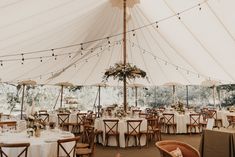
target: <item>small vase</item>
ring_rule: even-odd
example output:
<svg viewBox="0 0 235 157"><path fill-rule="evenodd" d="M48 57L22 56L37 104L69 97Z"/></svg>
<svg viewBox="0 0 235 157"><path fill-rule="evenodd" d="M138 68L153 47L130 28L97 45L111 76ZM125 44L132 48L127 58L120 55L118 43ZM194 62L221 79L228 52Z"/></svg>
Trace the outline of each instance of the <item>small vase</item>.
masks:
<svg viewBox="0 0 235 157"><path fill-rule="evenodd" d="M41 133L41 131L38 127L35 131L35 137L40 137Z"/></svg>

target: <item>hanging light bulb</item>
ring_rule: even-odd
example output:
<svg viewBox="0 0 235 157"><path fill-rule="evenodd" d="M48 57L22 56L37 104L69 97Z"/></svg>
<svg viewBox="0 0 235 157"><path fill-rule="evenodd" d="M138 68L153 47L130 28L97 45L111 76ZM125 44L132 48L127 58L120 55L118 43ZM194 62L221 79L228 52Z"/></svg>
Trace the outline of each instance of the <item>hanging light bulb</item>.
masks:
<svg viewBox="0 0 235 157"><path fill-rule="evenodd" d="M81 50L84 50L83 45L83 43L79 44L81 45Z"/></svg>
<svg viewBox="0 0 235 157"><path fill-rule="evenodd" d="M202 7L201 9L201 4L199 2L198 7L199 5L199 11L201 11Z"/></svg>
<svg viewBox="0 0 235 157"><path fill-rule="evenodd" d="M40 62L42 62L42 57L40 57Z"/></svg>
<svg viewBox="0 0 235 157"><path fill-rule="evenodd" d="M24 54L22 52L21 56L22 54L22 61L23 63L25 59L24 58Z"/></svg>
<svg viewBox="0 0 235 157"><path fill-rule="evenodd" d="M69 53L69 58L71 58L71 53Z"/></svg>
<svg viewBox="0 0 235 157"><path fill-rule="evenodd" d="M156 23L156 28L159 28L158 24L158 20Z"/></svg>
<svg viewBox="0 0 235 157"><path fill-rule="evenodd" d="M54 56L54 51L53 53L54 49L51 49L52 53L52 56Z"/></svg>
<svg viewBox="0 0 235 157"><path fill-rule="evenodd" d="M109 37L107 37L108 43L109 45L111 43L109 39Z"/></svg>
<svg viewBox="0 0 235 157"><path fill-rule="evenodd" d="M133 36L137 35L135 34L135 30L132 30Z"/></svg>
<svg viewBox="0 0 235 157"><path fill-rule="evenodd" d="M1 59L1 66L3 66L3 61Z"/></svg>
<svg viewBox="0 0 235 157"><path fill-rule="evenodd" d="M181 13L177 13L178 19L180 20L181 19L180 14Z"/></svg>

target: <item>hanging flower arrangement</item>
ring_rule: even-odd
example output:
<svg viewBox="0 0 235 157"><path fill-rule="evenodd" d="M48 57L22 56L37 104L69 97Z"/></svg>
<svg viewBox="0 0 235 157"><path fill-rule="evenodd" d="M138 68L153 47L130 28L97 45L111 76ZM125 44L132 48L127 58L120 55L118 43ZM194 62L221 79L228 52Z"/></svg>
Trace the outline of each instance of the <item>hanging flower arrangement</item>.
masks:
<svg viewBox="0 0 235 157"><path fill-rule="evenodd" d="M108 69L106 71L103 77L106 80L108 80L109 77L113 77L114 80L118 79L118 81L122 81L124 80L124 76L126 76L126 78L130 80L138 78L147 78L146 76L146 72L140 69L134 65L132 65L129 63L127 63L125 67L123 63L117 63L113 66L112 66Z"/></svg>

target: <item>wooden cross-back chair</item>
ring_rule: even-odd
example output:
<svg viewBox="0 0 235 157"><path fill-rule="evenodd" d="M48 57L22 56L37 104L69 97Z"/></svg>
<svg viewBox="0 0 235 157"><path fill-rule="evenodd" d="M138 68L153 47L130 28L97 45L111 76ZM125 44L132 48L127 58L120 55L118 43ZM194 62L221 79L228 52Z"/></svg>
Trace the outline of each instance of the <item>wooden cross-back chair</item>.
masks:
<svg viewBox="0 0 235 157"><path fill-rule="evenodd" d="M196 131L197 127L200 132L201 125L200 122L201 114L197 113L195 114L190 114L189 116L190 122L186 124L187 128L187 134L189 129L190 129L190 135L192 132L193 127L196 134Z"/></svg>
<svg viewBox="0 0 235 157"><path fill-rule="evenodd" d="M114 136L116 137L116 141L118 148L120 144L119 143L119 135L118 126L119 120L117 119L106 119L108 120L103 120L104 124L105 132L105 144L107 147L108 143L109 137Z"/></svg>
<svg viewBox="0 0 235 157"><path fill-rule="evenodd" d="M148 118L147 121L147 126L148 132L152 133L154 137L158 140L161 140L161 127L159 121L159 117L154 117L156 118Z"/></svg>
<svg viewBox="0 0 235 157"><path fill-rule="evenodd" d="M67 130L68 132L70 124L69 121L70 114L68 113L59 113L57 114L58 118L58 124L63 130Z"/></svg>
<svg viewBox="0 0 235 157"><path fill-rule="evenodd" d="M0 143L0 156L3 157L11 157L8 155L3 150L3 148L14 148L19 149L17 148L22 148L22 152L21 150L20 153L16 156L19 157L27 157L28 152L28 148L30 145L30 143L12 143L10 144Z"/></svg>
<svg viewBox="0 0 235 157"><path fill-rule="evenodd" d="M76 155L79 156L84 156L84 155L89 157L93 155L94 150L94 146L95 134L94 127L92 126L86 125L88 126L84 126L83 137L82 137L83 139L81 140L85 140L82 142L86 142L83 144L85 144L84 146L87 144L87 145L88 146L84 147L78 147L82 145L80 144L81 145L77 145L76 151Z"/></svg>
<svg viewBox="0 0 235 157"><path fill-rule="evenodd" d="M77 113L77 118L76 116L77 120L76 125L74 125L73 130L78 134L80 134L82 132L81 127L81 126L85 124L85 120L87 113Z"/></svg>
<svg viewBox="0 0 235 157"><path fill-rule="evenodd" d="M79 136L76 137L64 139L61 139L57 141L57 157L75 157L76 155L76 146L80 138ZM68 150L66 149L65 144L68 143L72 143L70 142L74 142L72 148L71 148ZM60 151L61 150L63 151ZM65 154L67 155L64 155Z"/></svg>
<svg viewBox="0 0 235 157"><path fill-rule="evenodd" d="M235 124L235 116L231 115L227 115L227 120L229 124L227 127L227 128L231 126L234 128Z"/></svg>
<svg viewBox="0 0 235 157"><path fill-rule="evenodd" d="M48 123L49 121L49 114L47 113L39 113L39 117L41 118L42 123Z"/></svg>
<svg viewBox="0 0 235 157"><path fill-rule="evenodd" d="M82 124L83 124L84 121L87 114L85 113L77 113L77 123Z"/></svg>
<svg viewBox="0 0 235 157"><path fill-rule="evenodd" d="M138 146L140 146L140 141L141 133L140 131L142 120L129 120L125 121L127 122L127 132L123 135L125 136L126 148L128 145L130 137L134 137L135 141L135 145ZM138 144L137 142L138 140Z"/></svg>
<svg viewBox="0 0 235 157"><path fill-rule="evenodd" d="M170 133L170 128L172 127L175 134L176 132L176 128L177 124L175 123L174 114L170 113L163 113L164 123L164 132L166 130L167 133Z"/></svg>
<svg viewBox="0 0 235 157"><path fill-rule="evenodd" d="M217 111L215 109L212 109L208 110L208 116L209 118L213 118L215 121L215 127L223 126L222 125L222 119L218 119L217 115Z"/></svg>
<svg viewBox="0 0 235 157"><path fill-rule="evenodd" d="M149 142L153 140L151 139L160 140L161 140L161 127L159 121L159 117L149 117L151 118L146 118L147 120L147 130L141 131L141 135L145 135L146 137L146 145L149 146Z"/></svg>

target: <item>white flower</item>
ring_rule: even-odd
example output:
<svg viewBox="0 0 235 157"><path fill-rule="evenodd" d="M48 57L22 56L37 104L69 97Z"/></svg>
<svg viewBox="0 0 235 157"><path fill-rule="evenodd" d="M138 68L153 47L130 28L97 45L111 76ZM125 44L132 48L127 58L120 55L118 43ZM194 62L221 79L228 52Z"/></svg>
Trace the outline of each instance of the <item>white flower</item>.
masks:
<svg viewBox="0 0 235 157"><path fill-rule="evenodd" d="M35 119L35 117L31 115L30 116L29 114L28 119L33 120Z"/></svg>

